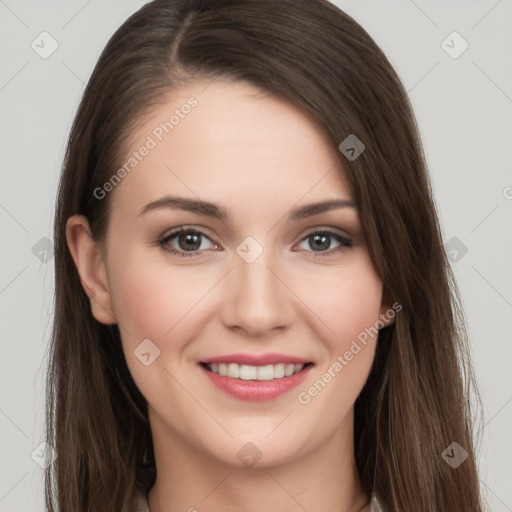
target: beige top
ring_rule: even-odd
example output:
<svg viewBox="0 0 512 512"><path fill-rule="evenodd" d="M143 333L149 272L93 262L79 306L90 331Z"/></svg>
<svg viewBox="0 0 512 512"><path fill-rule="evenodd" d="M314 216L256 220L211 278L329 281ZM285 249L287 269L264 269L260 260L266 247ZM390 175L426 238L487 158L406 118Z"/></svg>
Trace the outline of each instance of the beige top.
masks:
<svg viewBox="0 0 512 512"><path fill-rule="evenodd" d="M134 507L133 512L149 512L149 508L148 504L147 499L141 492L136 497L134 503ZM370 504L361 512L385 512L383 508L380 504L375 494L372 494Z"/></svg>

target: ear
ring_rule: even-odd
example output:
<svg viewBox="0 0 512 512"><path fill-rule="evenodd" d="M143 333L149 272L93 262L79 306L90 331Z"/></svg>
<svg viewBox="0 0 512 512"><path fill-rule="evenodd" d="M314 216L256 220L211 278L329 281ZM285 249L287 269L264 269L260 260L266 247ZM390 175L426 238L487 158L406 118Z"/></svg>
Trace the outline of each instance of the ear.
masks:
<svg viewBox="0 0 512 512"><path fill-rule="evenodd" d="M105 265L103 259L102 248L92 235L87 218L81 215L74 215L68 219L66 226L66 233L67 243L71 254L80 277L81 283L90 300L92 315L100 322L106 324L112 324L116 323L115 315L112 306L109 290Z"/></svg>
<svg viewBox="0 0 512 512"><path fill-rule="evenodd" d="M393 301L393 297L389 291L386 287L384 287L381 304L380 310L379 319L382 323L382 327L384 327L392 324L395 320L396 313L402 309L401 305L398 303Z"/></svg>

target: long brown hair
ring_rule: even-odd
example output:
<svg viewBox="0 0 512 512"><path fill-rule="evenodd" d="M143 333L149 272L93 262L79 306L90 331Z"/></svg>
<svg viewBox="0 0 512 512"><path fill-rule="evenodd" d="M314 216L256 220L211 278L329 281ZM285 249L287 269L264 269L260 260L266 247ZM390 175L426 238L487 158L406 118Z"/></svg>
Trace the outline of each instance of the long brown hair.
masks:
<svg viewBox="0 0 512 512"><path fill-rule="evenodd" d="M101 55L87 85L70 134L60 181L55 216L55 313L47 378L47 442L57 450L58 457L45 473L45 502L50 512L128 511L135 492L147 493L156 480L155 461L146 401L134 383L124 358L118 326L98 323L93 316L65 240L66 220L75 213L87 216L94 237L100 241L105 235L109 217L109 195L100 201L94 194L123 162L133 130L172 89L195 79L224 78L247 81L265 91L295 104L317 122L335 148L351 134L365 143L365 149L356 160L338 153L357 201L370 255L387 293L403 307L394 324L380 330L377 353L367 382L356 402L354 433L356 463L364 489L376 492L390 512L482 512L475 457L470 392L475 391L462 308L444 248L417 127L405 89L384 54L359 23L325 0L154 0L132 15L114 34ZM441 455L455 441L468 453L468 458L455 469Z"/></svg>

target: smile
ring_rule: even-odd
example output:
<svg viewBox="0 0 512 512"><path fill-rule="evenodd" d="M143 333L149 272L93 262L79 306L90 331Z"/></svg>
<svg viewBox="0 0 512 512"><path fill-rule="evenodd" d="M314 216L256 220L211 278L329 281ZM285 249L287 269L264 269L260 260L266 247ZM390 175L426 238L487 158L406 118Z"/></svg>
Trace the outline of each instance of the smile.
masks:
<svg viewBox="0 0 512 512"><path fill-rule="evenodd" d="M275 399L285 394L300 385L314 366L313 362L281 362L273 364L254 365L231 362L218 363L214 362L201 362L198 366L209 382L217 389L237 399L247 401L263 401Z"/></svg>
<svg viewBox="0 0 512 512"><path fill-rule="evenodd" d="M248 381L248 380L267 381L289 377L302 371L306 364L287 364L283 363L275 364L270 364L263 366L255 366L233 363L205 363L206 369L213 373L223 376Z"/></svg>

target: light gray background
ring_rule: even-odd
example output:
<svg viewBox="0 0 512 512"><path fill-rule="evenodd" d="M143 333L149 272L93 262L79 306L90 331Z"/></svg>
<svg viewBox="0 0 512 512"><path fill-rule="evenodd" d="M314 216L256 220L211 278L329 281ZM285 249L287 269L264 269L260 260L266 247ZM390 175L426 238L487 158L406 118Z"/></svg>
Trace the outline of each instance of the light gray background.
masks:
<svg viewBox="0 0 512 512"><path fill-rule="evenodd" d="M510 437L512 422L511 330L512 296L512 143L512 0L451 1L403 0L339 0L335 2L365 28L386 53L409 91L421 131L442 221L445 243L456 237L468 250L451 254L467 314L474 365L485 407L480 462L482 487L493 512L512 511L512 444ZM78 0L42 1L0 0L0 59L1 151L0 224L1 229L0 302L1 327L0 390L0 512L43 511L42 469L30 456L43 439L45 356L52 318L53 260L41 261L44 252L32 250L42 237L52 238L52 221L56 189L65 143L82 90L100 53L113 31L144 2L135 0ZM469 43L468 49L457 58L450 57L441 44L455 30ZM45 30L59 43L56 51L44 60L30 46L34 40L42 47L40 34ZM461 41L450 37L446 42L454 53L462 48Z"/></svg>

